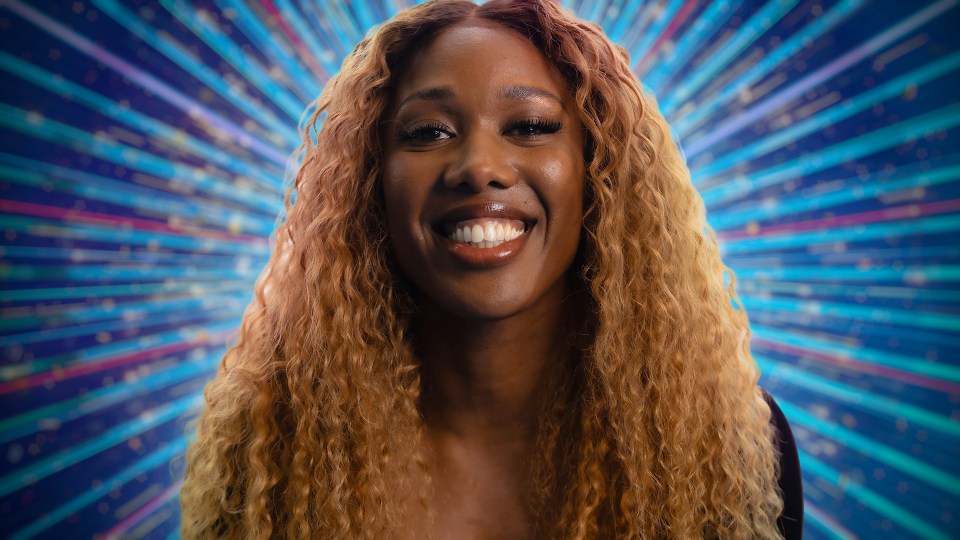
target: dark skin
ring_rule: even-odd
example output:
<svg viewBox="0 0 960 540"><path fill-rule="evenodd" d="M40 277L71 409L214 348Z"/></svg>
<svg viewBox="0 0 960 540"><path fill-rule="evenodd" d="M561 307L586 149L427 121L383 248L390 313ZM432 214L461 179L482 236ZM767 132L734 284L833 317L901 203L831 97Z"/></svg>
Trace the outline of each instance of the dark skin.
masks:
<svg viewBox="0 0 960 540"><path fill-rule="evenodd" d="M583 134L576 107L557 69L524 36L489 21L471 20L449 27L418 51L404 67L385 121L385 162L383 186L391 245L404 275L412 283L418 313L413 331L415 351L421 362L426 460L433 484L427 501L437 517L429 528L422 508L407 503L404 533L413 538L527 538L533 535L526 494L544 381L561 366L567 352L568 322L573 307L568 272L577 252L582 224L584 177ZM456 206L473 202L497 202L522 210L536 219L522 250L505 264L492 268L468 268L444 251L433 227L438 216ZM414 475L411 493L400 494L410 502L423 479Z"/></svg>

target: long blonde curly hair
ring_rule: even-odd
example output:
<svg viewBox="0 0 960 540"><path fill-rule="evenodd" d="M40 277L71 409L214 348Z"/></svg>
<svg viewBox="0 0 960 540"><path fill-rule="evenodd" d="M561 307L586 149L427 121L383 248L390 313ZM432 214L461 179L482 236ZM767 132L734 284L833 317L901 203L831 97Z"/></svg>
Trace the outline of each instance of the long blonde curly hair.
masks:
<svg viewBox="0 0 960 540"><path fill-rule="evenodd" d="M380 123L404 59L448 26L469 18L492 20L529 38L560 71L577 105L585 133L586 184L583 238L574 269L590 306L582 326L583 341L567 377L554 382L539 425L537 470L530 490L539 538L779 538L775 523L783 505L777 482L779 464L769 409L757 385L759 372L750 354L748 321L706 220L704 207L664 120L631 71L628 53L607 38L598 25L579 20L553 2L496 0L480 6L464 1L432 1L404 11L371 32L344 61L341 71L327 84L302 132L303 163L285 200L286 218L276 231L276 246L245 312L238 343L225 354L216 378L205 389L206 406L198 421L181 494L183 537L383 538L396 534L402 515L394 495L396 474L414 460L425 470L417 445L421 432L419 363L408 344L415 307L389 249L381 191L382 157Z"/></svg>

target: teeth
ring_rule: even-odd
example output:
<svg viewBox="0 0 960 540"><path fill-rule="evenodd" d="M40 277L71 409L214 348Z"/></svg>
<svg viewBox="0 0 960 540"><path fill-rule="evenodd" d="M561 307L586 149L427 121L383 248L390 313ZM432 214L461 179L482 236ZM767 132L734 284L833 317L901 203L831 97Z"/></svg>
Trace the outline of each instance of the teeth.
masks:
<svg viewBox="0 0 960 540"><path fill-rule="evenodd" d="M479 224L468 225L456 228L449 236L450 239L459 242L472 244L474 247L487 248L494 247L504 242L513 240L523 234L523 228L516 229L511 225L505 225L501 223L486 223L482 226Z"/></svg>

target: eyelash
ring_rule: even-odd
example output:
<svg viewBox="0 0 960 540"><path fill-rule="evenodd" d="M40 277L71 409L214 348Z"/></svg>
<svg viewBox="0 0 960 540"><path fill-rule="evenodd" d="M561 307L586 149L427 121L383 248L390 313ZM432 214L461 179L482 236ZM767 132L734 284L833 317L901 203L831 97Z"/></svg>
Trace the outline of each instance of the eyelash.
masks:
<svg viewBox="0 0 960 540"><path fill-rule="evenodd" d="M562 125L560 121L551 121L539 118L533 118L517 122L511 125L510 130L514 130L518 128L534 129L540 132L538 133L522 133L520 134L534 136L532 135L550 134L558 132Z"/></svg>
<svg viewBox="0 0 960 540"><path fill-rule="evenodd" d="M436 140L435 138L425 138L425 135L429 134L432 132L447 132L448 128L444 124L437 122L425 123L408 130L402 130L400 133L400 139L404 142L420 142Z"/></svg>
<svg viewBox="0 0 960 540"><path fill-rule="evenodd" d="M508 128L507 133L513 132L519 129L535 130L535 133L519 133L520 136L534 137L536 136L555 133L561 129L562 125L561 121L552 121L539 118L532 118L515 122ZM449 134L449 128L444 124L437 122L425 123L408 130L401 131L399 135L402 142L431 142L438 139L429 136L436 132L444 132Z"/></svg>

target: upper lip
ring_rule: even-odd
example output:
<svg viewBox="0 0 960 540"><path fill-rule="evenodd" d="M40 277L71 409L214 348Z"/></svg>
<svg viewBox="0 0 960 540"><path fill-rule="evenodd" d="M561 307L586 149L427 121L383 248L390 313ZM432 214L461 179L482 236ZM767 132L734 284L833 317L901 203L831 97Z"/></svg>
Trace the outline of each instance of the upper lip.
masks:
<svg viewBox="0 0 960 540"><path fill-rule="evenodd" d="M528 229L536 222L535 218L523 211L500 202L488 202L484 203L471 203L456 207L442 214L434 223L434 227L440 230L443 226L467 220L481 218L495 218L517 220L523 221Z"/></svg>

